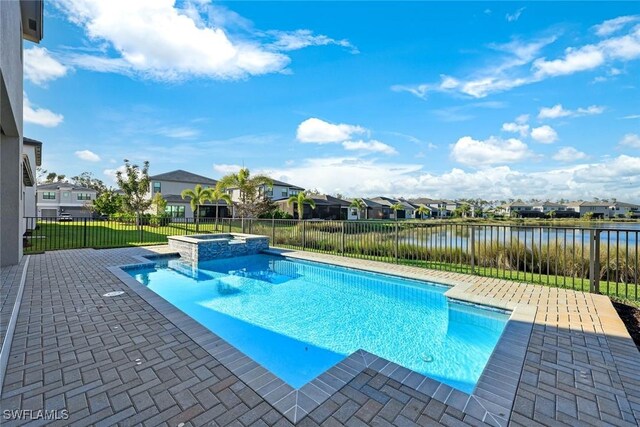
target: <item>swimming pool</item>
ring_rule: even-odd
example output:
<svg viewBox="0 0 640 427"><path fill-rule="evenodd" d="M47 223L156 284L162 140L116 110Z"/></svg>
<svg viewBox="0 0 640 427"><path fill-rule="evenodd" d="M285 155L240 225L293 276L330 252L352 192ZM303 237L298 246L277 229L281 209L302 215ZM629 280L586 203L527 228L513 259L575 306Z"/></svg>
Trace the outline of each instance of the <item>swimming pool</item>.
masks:
<svg viewBox="0 0 640 427"><path fill-rule="evenodd" d="M138 281L269 370L294 388L299 388L360 348L468 393L472 391L505 327L509 314L503 311L487 309L448 300L444 295L448 288L440 285L344 268L330 265L262 254L201 262L197 268L178 259L157 261L153 267L139 267L125 270Z"/></svg>

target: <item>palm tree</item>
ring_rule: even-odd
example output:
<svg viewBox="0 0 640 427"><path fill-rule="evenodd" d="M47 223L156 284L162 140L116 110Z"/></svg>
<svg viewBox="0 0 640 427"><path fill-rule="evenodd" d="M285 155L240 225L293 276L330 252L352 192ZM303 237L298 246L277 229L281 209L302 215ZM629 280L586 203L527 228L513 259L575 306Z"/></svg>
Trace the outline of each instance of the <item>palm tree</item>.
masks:
<svg viewBox="0 0 640 427"><path fill-rule="evenodd" d="M419 215L424 219L425 216L430 216L430 211L425 205L421 205L416 209L415 214L418 215Z"/></svg>
<svg viewBox="0 0 640 427"><path fill-rule="evenodd" d="M394 212L394 217L397 222L398 216L398 211L400 210L404 210L404 206L400 203L396 203L390 206L392 207L390 207Z"/></svg>
<svg viewBox="0 0 640 427"><path fill-rule="evenodd" d="M356 198L351 202L350 207L353 207L358 209L358 210L360 214L363 210L364 211L366 215L366 206L365 202L361 199L360 198Z"/></svg>
<svg viewBox="0 0 640 427"><path fill-rule="evenodd" d="M251 205L255 204L259 189L266 186L271 187L273 186L273 180L269 177L265 175L259 175L251 176L250 171L246 168L242 168L236 173L232 173L225 176L219 181L220 188L234 188L239 190L239 194L243 231L244 229L244 218L250 206Z"/></svg>
<svg viewBox="0 0 640 427"><path fill-rule="evenodd" d="M221 200L227 203L232 208L232 200L229 194L227 194L223 188L219 184L213 189L209 189L210 196L210 200L216 203L216 208L215 229L217 232L218 228L219 206L218 202Z"/></svg>
<svg viewBox="0 0 640 427"><path fill-rule="evenodd" d="M194 213L195 217L195 231L198 232L199 230L199 216L200 218L199 206L205 203L206 201L211 200L211 193L209 189L205 189L199 184L197 184L194 189L186 189L181 192L182 199L190 198L190 205Z"/></svg>
<svg viewBox="0 0 640 427"><path fill-rule="evenodd" d="M304 204L309 204L312 208L316 207L315 201L311 198L307 196L305 192L300 192L296 195L293 195L288 198L287 203L290 207L293 203L297 203L298 217L299 220L303 220L304 210Z"/></svg>

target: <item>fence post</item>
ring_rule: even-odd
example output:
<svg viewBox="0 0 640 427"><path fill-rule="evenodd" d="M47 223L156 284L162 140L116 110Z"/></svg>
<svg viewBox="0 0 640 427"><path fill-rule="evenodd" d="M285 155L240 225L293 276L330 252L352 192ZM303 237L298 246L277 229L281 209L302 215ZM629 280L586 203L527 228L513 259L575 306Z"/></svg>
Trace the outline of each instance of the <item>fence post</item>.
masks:
<svg viewBox="0 0 640 427"><path fill-rule="evenodd" d="M342 221L341 224L341 255L344 256L345 248L345 221Z"/></svg>
<svg viewBox="0 0 640 427"><path fill-rule="evenodd" d="M397 218L395 221L395 259L396 263L399 263L399 228Z"/></svg>
<svg viewBox="0 0 640 427"><path fill-rule="evenodd" d="M306 227L305 222L304 220L300 220L302 223L302 247L303 251L305 250L306 246Z"/></svg>
<svg viewBox="0 0 640 427"><path fill-rule="evenodd" d="M473 226L469 226L471 231L470 238L470 258L471 270L471 274L475 274L475 230Z"/></svg>
<svg viewBox="0 0 640 427"><path fill-rule="evenodd" d="M272 219L272 240L271 245L274 246L275 246L275 216L273 216Z"/></svg>
<svg viewBox="0 0 640 427"><path fill-rule="evenodd" d="M600 291L599 287L600 273L600 230L594 229L589 230L590 250L589 258L590 272L590 292L595 293L599 293Z"/></svg>
<svg viewBox="0 0 640 427"><path fill-rule="evenodd" d="M87 218L84 218L83 225L83 247L87 248Z"/></svg>

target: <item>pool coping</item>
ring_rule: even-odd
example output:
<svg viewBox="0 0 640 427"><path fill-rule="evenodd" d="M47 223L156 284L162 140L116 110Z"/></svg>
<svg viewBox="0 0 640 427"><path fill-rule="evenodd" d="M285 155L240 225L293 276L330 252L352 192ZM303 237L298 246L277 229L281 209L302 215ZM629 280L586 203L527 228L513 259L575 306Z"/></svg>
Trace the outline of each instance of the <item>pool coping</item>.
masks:
<svg viewBox="0 0 640 427"><path fill-rule="evenodd" d="M444 295L452 300L511 311L511 315L472 393L468 394L427 376L408 369L361 349L356 351L299 389L295 389L264 367L133 278L124 269L151 266L157 259L177 256L177 252L133 257L141 262L107 267L107 269L244 382L259 395L295 424L366 369L371 369L435 400L455 408L490 425L504 426L508 424L523 366L537 308L533 305L505 303L496 299L476 296L466 292L473 284L444 278L429 278L428 270L421 274L400 274L392 272L381 262L379 267L360 268L352 263L312 260L294 251L270 249L262 253L300 260L311 261L393 276L433 282L451 287Z"/></svg>

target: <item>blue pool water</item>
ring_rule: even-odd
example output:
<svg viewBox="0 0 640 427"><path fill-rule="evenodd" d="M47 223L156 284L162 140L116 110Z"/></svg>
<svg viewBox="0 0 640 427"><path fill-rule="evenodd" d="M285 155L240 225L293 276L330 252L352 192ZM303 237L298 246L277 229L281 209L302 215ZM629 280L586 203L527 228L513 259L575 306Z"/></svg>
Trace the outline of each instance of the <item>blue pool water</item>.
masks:
<svg viewBox="0 0 640 427"><path fill-rule="evenodd" d="M508 320L507 313L449 301L443 294L448 288L439 285L269 255L255 255L202 262L196 268L178 259L158 261L155 266L128 270L137 280L243 352L295 388L299 388L358 349L362 349L448 384L465 392L472 391Z"/></svg>

